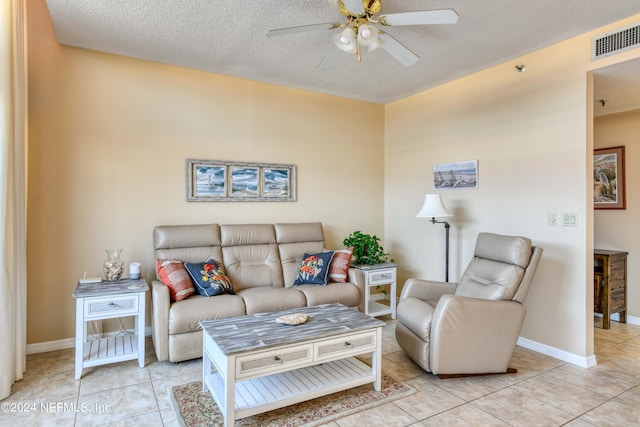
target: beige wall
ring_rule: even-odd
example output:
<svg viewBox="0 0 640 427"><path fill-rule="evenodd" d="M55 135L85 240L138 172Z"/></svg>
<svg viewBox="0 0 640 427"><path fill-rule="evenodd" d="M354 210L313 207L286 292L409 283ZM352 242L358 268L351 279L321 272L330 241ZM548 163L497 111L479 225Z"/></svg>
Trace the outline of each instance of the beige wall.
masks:
<svg viewBox="0 0 640 427"><path fill-rule="evenodd" d="M594 245L598 248L629 251L627 272L628 294L628 315L640 318L640 223L638 219L640 212L640 202L637 197L639 193L640 172L637 167L640 163L640 110L603 116L594 119L594 148L602 148L620 146L625 146L626 170L626 210L596 210L594 217Z"/></svg>
<svg viewBox="0 0 640 427"><path fill-rule="evenodd" d="M521 336L526 340L583 358L593 355L592 276L593 220L591 178L592 158L591 125L592 105L589 70L598 67L590 60L591 37L606 30L592 32L385 106L385 229L387 246L401 266L401 281L411 276L444 280L444 227L415 217L425 193L434 193L432 169L434 164L468 160L479 160L479 189L440 191L444 203L455 215L451 220L451 261L450 274L453 282L459 277L472 255L475 240L479 231L526 235L545 250L534 284L526 302L528 313ZM578 216L578 228L547 226L548 212L575 212ZM639 20L636 16L607 28L615 28ZM526 73L516 73L515 64L526 64ZM618 55L617 61L639 54L637 49L632 54Z"/></svg>
<svg viewBox="0 0 640 427"><path fill-rule="evenodd" d="M355 229L383 236L383 159L384 111L381 105L365 103L58 45L44 0L28 3L30 109L28 251L28 343L38 343L74 337L75 310L71 295L78 278L86 271L89 276L100 275L106 247L121 246L125 262L140 261L147 278L153 274L152 230L155 225L185 223L253 223L322 221L329 246L341 246L342 239ZM298 201L293 203L186 203L185 162L187 158L285 163L297 164Z"/></svg>

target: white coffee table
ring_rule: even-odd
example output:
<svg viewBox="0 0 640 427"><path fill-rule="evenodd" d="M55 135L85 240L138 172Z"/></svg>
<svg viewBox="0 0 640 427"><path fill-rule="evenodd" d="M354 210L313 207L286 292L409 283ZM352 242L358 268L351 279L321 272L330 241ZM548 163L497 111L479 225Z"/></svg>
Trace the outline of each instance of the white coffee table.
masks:
<svg viewBox="0 0 640 427"><path fill-rule="evenodd" d="M210 391L225 418L225 426L233 426L235 420L372 382L376 391L381 389L382 326L384 322L339 304L326 304L319 306L200 322L203 329L203 391ZM293 326L276 323L275 319L283 314L304 312L311 317L306 324ZM372 366L367 365L353 356L372 353Z"/></svg>

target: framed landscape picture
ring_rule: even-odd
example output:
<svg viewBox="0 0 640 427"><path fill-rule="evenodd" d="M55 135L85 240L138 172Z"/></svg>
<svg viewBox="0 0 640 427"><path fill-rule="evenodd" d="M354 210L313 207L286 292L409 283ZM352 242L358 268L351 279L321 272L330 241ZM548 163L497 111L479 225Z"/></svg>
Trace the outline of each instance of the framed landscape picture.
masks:
<svg viewBox="0 0 640 427"><path fill-rule="evenodd" d="M593 167L594 193L594 209L626 209L625 184L625 146L619 146L594 150Z"/></svg>
<svg viewBox="0 0 640 427"><path fill-rule="evenodd" d="M433 165L434 190L457 189L478 189L478 160L471 160L442 164Z"/></svg>
<svg viewBox="0 0 640 427"><path fill-rule="evenodd" d="M262 180L263 186L262 193L264 198L286 198L290 197L291 191L291 172L290 168L264 167L262 170Z"/></svg>
<svg viewBox="0 0 640 427"><path fill-rule="evenodd" d="M230 189L232 197L247 198L254 198L259 197L259 189L258 185L259 175L259 168L254 166L242 165L237 166L231 166L231 175L230 173L231 183Z"/></svg>
<svg viewBox="0 0 640 427"><path fill-rule="evenodd" d="M275 164L186 159L187 201L296 201L296 166L289 164Z"/></svg>

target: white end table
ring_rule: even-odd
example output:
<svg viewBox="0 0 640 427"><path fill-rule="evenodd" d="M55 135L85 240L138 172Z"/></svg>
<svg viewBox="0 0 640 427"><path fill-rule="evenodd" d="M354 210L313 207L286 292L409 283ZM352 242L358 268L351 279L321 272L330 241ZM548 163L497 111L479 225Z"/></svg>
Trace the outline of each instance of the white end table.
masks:
<svg viewBox="0 0 640 427"><path fill-rule="evenodd" d="M130 360L138 359L139 366L144 368L145 362L145 293L149 289L146 280L142 278L136 280L124 279L117 282L105 282L77 285L72 295L76 300L75 380L81 379L83 368ZM97 339L87 340L87 321L124 317L135 316L135 335L118 335Z"/></svg>
<svg viewBox="0 0 640 427"><path fill-rule="evenodd" d="M382 264L370 265L356 267L362 272L364 283L365 299L364 303L365 313L373 317L389 314L391 314L392 319L396 319L396 277L397 264L387 263ZM390 305L377 302L382 299L386 299L385 294L378 292L372 293L371 289L375 287L385 285L390 285L389 297Z"/></svg>

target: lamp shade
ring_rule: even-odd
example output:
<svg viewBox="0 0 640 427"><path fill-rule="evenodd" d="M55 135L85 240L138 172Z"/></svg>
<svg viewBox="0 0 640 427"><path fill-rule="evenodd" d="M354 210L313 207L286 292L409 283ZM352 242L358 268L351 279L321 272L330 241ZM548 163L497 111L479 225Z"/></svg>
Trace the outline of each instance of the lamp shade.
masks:
<svg viewBox="0 0 640 427"><path fill-rule="evenodd" d="M415 217L430 217L434 218L441 217L449 217L453 214L448 213L443 205L441 200L440 195L432 194L427 194L424 201L423 205L418 213Z"/></svg>

